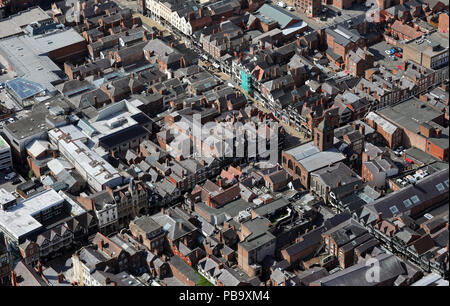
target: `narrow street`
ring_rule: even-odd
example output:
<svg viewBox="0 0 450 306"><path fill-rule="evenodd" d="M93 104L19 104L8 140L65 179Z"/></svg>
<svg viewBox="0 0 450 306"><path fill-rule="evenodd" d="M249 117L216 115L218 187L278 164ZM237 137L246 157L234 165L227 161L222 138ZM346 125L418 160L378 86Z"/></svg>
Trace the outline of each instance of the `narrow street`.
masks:
<svg viewBox="0 0 450 306"><path fill-rule="evenodd" d="M200 66L207 70L207 71L221 79L225 84L230 83L234 86L233 87L242 92L246 96L248 100L252 101L257 108L262 111L266 113L272 113L269 109L265 108L258 100L251 96L238 85L231 82L231 76L223 72L218 69L213 67L213 63L205 60L199 59L198 64ZM161 31L166 33L170 33L174 38L180 42L183 42L183 39L180 34L172 31L160 23L154 20L135 11L134 16L141 18L143 24L149 28L155 27ZM302 133L298 131L294 128L288 125L280 120L279 122L284 128L288 134L298 139L290 142L297 143L303 143L311 140L311 138L307 137ZM203 51L192 43L191 44L191 49L195 51L201 59ZM124 0L124 4L126 1Z"/></svg>

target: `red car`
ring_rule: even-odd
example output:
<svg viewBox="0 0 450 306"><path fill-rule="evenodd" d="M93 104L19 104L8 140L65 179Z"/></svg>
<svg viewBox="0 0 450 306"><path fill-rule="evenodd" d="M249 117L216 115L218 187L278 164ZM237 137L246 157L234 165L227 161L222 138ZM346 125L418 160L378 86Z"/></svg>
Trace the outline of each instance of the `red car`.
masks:
<svg viewBox="0 0 450 306"><path fill-rule="evenodd" d="M402 58L402 54L398 52L396 52L395 55L396 56L400 58Z"/></svg>

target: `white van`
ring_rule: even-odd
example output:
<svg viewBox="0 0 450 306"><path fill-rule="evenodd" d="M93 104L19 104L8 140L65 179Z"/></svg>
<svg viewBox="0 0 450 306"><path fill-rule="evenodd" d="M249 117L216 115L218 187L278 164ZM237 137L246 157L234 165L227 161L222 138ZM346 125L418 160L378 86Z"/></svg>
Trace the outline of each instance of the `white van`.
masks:
<svg viewBox="0 0 450 306"><path fill-rule="evenodd" d="M280 7L285 8L286 8L287 5L283 2L281 1L279 1L277 5Z"/></svg>

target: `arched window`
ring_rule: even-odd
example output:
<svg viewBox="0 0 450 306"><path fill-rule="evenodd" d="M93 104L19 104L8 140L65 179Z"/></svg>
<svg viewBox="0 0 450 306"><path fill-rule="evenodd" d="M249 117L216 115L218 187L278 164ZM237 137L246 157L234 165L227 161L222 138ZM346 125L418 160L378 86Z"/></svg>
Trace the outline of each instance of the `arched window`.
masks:
<svg viewBox="0 0 450 306"><path fill-rule="evenodd" d="M297 166L296 165L295 172L296 174L300 176L301 175L301 171L299 167Z"/></svg>
<svg viewBox="0 0 450 306"><path fill-rule="evenodd" d="M291 160L289 160L288 163L288 168L292 170L293 170L293 164Z"/></svg>

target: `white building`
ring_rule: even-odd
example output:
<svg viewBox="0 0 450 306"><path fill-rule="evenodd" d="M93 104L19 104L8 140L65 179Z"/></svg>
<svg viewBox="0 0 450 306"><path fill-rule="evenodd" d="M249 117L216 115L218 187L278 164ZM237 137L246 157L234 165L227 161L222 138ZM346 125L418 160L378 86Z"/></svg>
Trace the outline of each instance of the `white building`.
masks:
<svg viewBox="0 0 450 306"><path fill-rule="evenodd" d="M106 156L106 152L124 152L131 148L131 149L139 147L140 143L149 138L152 127L152 120L130 102L126 100L123 100L107 106L98 111L98 115L88 121L83 119L79 121L77 127L96 144L98 144L98 148L94 150L102 156ZM103 149L105 152L101 152Z"/></svg>
<svg viewBox="0 0 450 306"><path fill-rule="evenodd" d="M94 190L99 191L104 190L106 186L113 188L121 184L122 182L122 178L117 170L92 149L93 145L89 138L82 133L79 129L72 125L62 127L54 129L48 132L50 141L56 146L61 153L75 168L79 173Z"/></svg>
<svg viewBox="0 0 450 306"><path fill-rule="evenodd" d="M151 17L156 20L164 19L166 22L184 34L188 36L192 35L192 26L187 16L190 13L199 11L199 8L194 1L168 1L150 0L146 0L146 7L149 12Z"/></svg>
<svg viewBox="0 0 450 306"><path fill-rule="evenodd" d="M13 165L12 160L11 149L8 143L0 136L0 170L10 168L12 168Z"/></svg>
<svg viewBox="0 0 450 306"><path fill-rule="evenodd" d="M41 223L60 214L65 201L55 190L50 189L26 199L4 210L0 210L0 229L9 241L16 245L22 243L25 239L43 228Z"/></svg>

